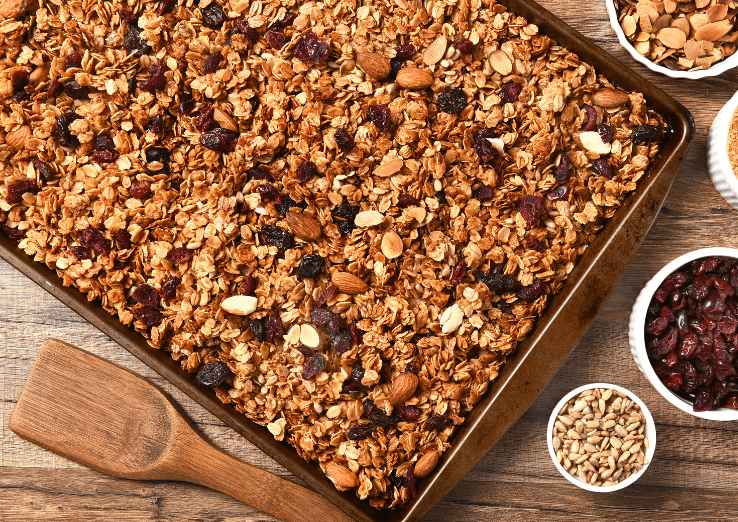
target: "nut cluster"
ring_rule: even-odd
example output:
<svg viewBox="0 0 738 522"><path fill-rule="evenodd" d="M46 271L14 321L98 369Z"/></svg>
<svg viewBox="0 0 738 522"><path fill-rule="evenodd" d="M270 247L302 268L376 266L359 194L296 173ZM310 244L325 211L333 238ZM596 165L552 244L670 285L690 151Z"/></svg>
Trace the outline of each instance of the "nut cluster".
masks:
<svg viewBox="0 0 738 522"><path fill-rule="evenodd" d="M738 37L738 33L735 29L736 0L667 0L656 2L645 0L616 0L615 5L618 10L618 18L626 36L640 54L659 64L675 70L697 70L709 68L716 63L732 55L736 50L735 42Z"/></svg>
<svg viewBox="0 0 738 522"><path fill-rule="evenodd" d="M573 476L588 484L606 487L615 485L641 470L648 462L645 453L650 444L645 434L646 420L638 404L623 393L612 389L596 389L584 391L569 401L559 413L552 432L552 441L558 462Z"/></svg>

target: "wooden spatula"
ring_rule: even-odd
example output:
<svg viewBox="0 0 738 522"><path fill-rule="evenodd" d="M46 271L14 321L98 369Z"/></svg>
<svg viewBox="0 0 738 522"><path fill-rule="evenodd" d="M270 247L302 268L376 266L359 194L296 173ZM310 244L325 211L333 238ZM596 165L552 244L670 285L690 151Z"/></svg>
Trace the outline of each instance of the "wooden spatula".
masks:
<svg viewBox="0 0 738 522"><path fill-rule="evenodd" d="M56 340L47 340L42 347L9 422L10 429L20 436L55 453L101 472L123 478L155 480L177 480L195 483L220 491L287 522L326 520L348 522L352 519L319 494L226 455L206 442L189 426L162 392L139 376L92 354Z"/></svg>

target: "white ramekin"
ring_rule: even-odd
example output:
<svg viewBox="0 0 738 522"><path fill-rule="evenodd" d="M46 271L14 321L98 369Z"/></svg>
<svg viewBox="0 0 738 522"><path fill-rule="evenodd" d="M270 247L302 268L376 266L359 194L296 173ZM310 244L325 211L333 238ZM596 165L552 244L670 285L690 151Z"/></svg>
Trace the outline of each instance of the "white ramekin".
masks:
<svg viewBox="0 0 738 522"><path fill-rule="evenodd" d="M631 392L619 386L606 383L594 383L578 387L564 396L555 407L550 417L546 433L548 449L553 462L557 469L568 481L577 486L588 491L604 493L620 490L632 484L643 475L653 459L656 445L656 433L655 424L650 412L642 400ZM646 450L646 462L641 470L615 485L606 487L587 484L577 477L567 472L557 459L552 440L553 429L559 413L566 403L575 396L586 390L590 390L596 388L613 389L623 393L638 404L646 420L645 434L648 439L649 446Z"/></svg>
<svg viewBox="0 0 738 522"><path fill-rule="evenodd" d="M738 66L738 52L714 65L707 69L692 71L673 70L655 63L639 53L626 37L618 19L618 14L613 0L606 0L606 4L611 24L622 46L632 55L634 59L653 71L660 73L673 78L678 78L697 79L719 75L728 70Z"/></svg>
<svg viewBox="0 0 738 522"><path fill-rule="evenodd" d="M726 201L738 210L738 178L733 170L728 157L727 148L727 140L732 117L738 107L738 92L721 108L713 122L708 135L707 150L708 170L714 185Z"/></svg>
<svg viewBox="0 0 738 522"><path fill-rule="evenodd" d="M738 249L722 247L713 247L692 251L677 258L662 268L642 289L636 300L631 313L629 328L629 340L632 354L639 369L648 379L657 391L670 403L683 411L697 417L711 420L726 421L738 420L738 410L723 408L702 412L694 412L692 403L684 399L673 392L663 384L657 375L647 355L645 339L645 324L648 306L655 292L667 276L686 264L699 258L715 256L738 258Z"/></svg>

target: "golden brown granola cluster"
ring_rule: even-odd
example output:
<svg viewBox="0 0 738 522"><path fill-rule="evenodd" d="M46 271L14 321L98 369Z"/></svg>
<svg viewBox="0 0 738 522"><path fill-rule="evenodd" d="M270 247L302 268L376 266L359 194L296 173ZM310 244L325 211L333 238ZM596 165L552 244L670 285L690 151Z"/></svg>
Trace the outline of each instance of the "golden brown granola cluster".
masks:
<svg viewBox="0 0 738 522"><path fill-rule="evenodd" d="M275 2L267 1L136 2L3 0L0 29L0 224L22 249L147 337L152 347L163 349L235 408L320 465L340 489L356 488L357 495L384 509L401 505L413 496L416 482L430 472L468 411L477 403L599 230L641 178L657 151L663 122L647 109L642 94L622 92L527 21L489 0Z"/></svg>

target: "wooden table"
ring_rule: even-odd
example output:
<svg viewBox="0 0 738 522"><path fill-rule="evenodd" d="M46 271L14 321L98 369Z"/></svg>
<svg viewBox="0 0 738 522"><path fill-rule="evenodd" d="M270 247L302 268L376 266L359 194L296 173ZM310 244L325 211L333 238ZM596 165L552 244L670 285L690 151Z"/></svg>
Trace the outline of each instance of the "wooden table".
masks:
<svg viewBox="0 0 738 522"><path fill-rule="evenodd" d="M521 521L618 520L738 520L738 512L733 504L738 475L737 424L703 421L678 410L661 397L637 369L627 346L627 320L635 297L647 280L668 261L693 249L710 246L738 246L738 213L721 198L707 175L705 152L706 137L713 118L738 87L738 73L730 71L719 78L696 81L673 80L654 74L635 62L618 44L607 17L604 1L540 0L541 4L672 95L692 111L697 127L696 138L659 217L611 297L560 371L519 421L462 482L423 519L429 521L466 521L489 520ZM135 371L162 387L181 405L204 435L231 455L296 481L290 473L6 263L0 261L0 516L1 521L61 520L80 521L103 519L144 521L175 520L274 520L220 493L181 483L136 482L110 478L78 466L19 439L7 429L7 420L21 391L41 343L48 337L55 337L87 349ZM566 391L590 382L612 382L632 390L647 403L657 423L658 442L653 463L638 483L620 492L604 495L585 492L566 482L555 469L548 454L544 434L549 413Z"/></svg>

